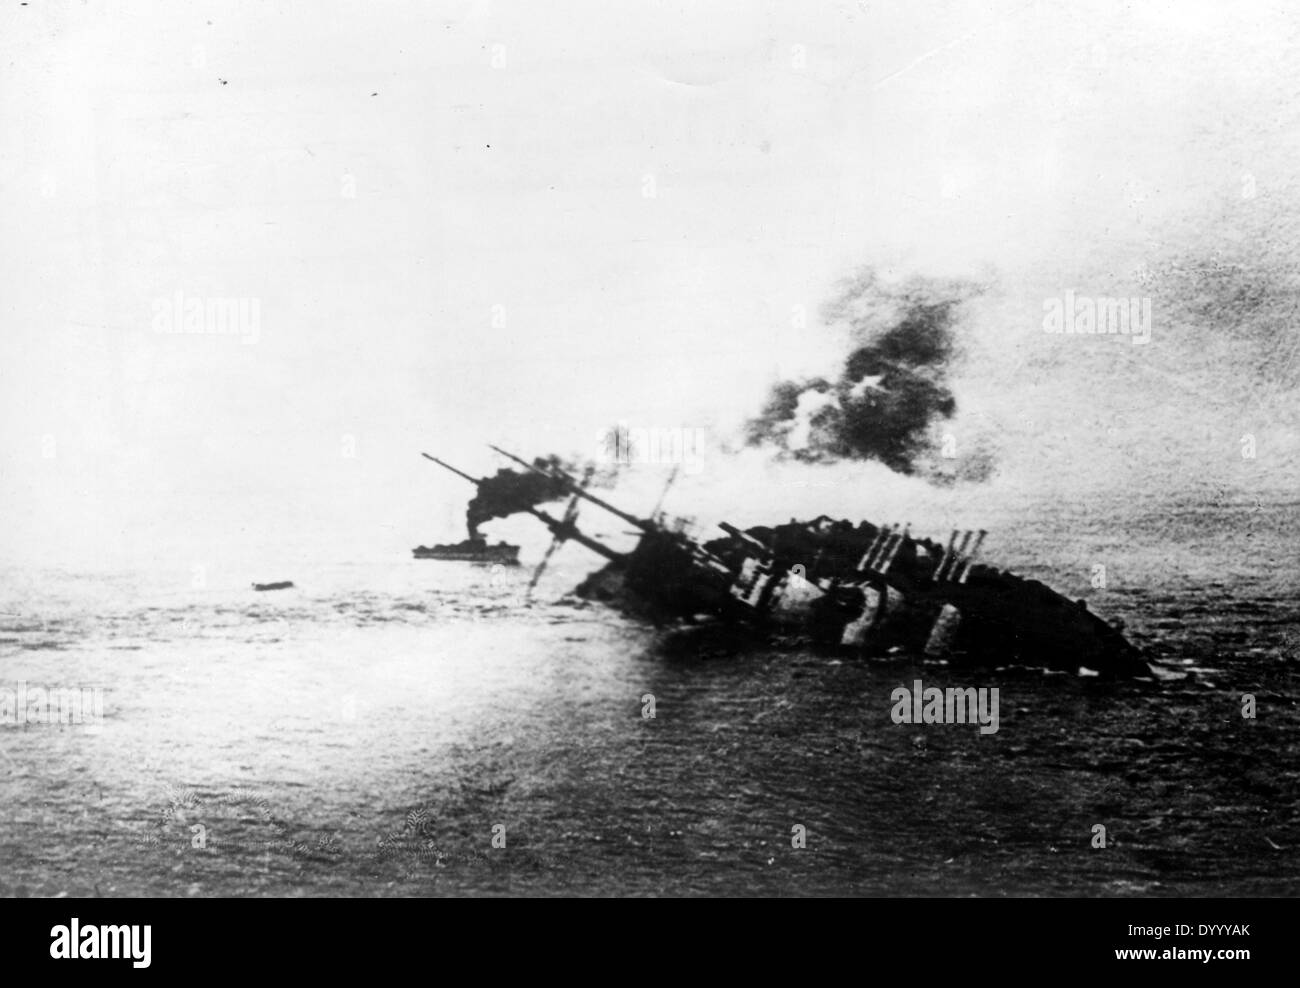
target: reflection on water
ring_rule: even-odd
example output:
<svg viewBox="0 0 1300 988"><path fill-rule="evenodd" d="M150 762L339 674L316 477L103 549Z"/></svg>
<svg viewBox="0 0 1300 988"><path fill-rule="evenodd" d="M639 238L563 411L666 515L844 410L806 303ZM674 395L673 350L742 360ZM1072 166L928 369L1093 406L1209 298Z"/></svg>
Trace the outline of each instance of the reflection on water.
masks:
<svg viewBox="0 0 1300 988"><path fill-rule="evenodd" d="M104 687L103 725L0 725L0 892L11 895L313 895L770 893L1174 895L1294 893L1300 840L1300 722L1295 657L1300 631L1289 504L1154 517L1120 533L1100 524L1059 545L1053 519L1019 526L1005 561L1126 621L1130 635L1175 676L1159 683L1112 683L1023 670L965 671L903 657L869 663L799 650L734 651L704 636L662 640L598 607L521 600L527 574L417 561L293 570L297 589L276 593L170 585L146 577L6 574L0 620L0 688L23 683ZM921 678L927 685L1001 688L1000 730L987 736L971 725L898 726L889 719L891 690ZM1098 557L1111 575L1105 591L1088 586ZM1256 696L1257 718L1241 717L1243 693ZM791 847L793 827L806 828L807 847ZM1097 824L1106 827L1107 848L1092 847Z"/></svg>

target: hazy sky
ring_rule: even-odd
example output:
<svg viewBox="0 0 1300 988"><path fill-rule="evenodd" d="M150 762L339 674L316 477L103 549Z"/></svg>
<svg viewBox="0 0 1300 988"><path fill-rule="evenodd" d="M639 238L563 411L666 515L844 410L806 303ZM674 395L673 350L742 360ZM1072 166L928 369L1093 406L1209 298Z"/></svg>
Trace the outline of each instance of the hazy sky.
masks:
<svg viewBox="0 0 1300 988"><path fill-rule="evenodd" d="M990 286L966 317L964 357L955 370L958 439L996 445L1001 471L988 487L1058 496L1101 485L1154 497L1196 482L1252 491L1296 482L1294 319L1296 293L1297 17L1285 3L601 3L5 3L0 14L0 320L0 556L76 563L202 557L240 546L314 543L402 552L414 542L457 536L467 487L417 458L423 448L483 473L497 465L481 444L498 441L526 453L596 453L595 434L613 422L731 434L776 378L834 366L844 343L816 317L838 280L866 263L907 275L968 274ZM1065 292L1153 298L1153 342L1045 335L1043 302ZM258 316L256 337L157 332L175 297L240 300ZM722 491L733 474L720 454L691 485ZM1256 458L1241 457L1243 434L1257 437Z"/></svg>

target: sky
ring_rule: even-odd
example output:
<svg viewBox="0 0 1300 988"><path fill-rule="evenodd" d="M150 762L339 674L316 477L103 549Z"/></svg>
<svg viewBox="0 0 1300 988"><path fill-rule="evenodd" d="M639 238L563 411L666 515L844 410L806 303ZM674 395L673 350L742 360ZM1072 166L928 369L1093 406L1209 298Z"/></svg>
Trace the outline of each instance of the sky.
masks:
<svg viewBox="0 0 1300 988"><path fill-rule="evenodd" d="M872 517L872 486L897 499L1013 498L1231 496L1294 490L1298 479L1295 388L1297 16L1282 2L1023 3L401 3L5 3L0 19L0 462L1 558L17 562L122 567L257 551L404 554L412 544L458 538L468 486L418 458L423 449L481 475L503 465L484 446L594 457L609 426L698 430L708 437L705 467L672 495L683 513L768 509L783 517L812 504ZM961 355L950 371L959 412L945 427L960 445L994 449L998 470L979 490L937 491L860 463L813 468L728 452L774 381L833 370L847 351L842 331L820 317L840 281L867 265L895 277L965 277L983 288L963 312ZM1044 305L1066 294L1152 299L1152 341L1045 334ZM665 471L656 467L626 482L630 509L648 509ZM209 313L212 300L245 315L242 325ZM179 332L195 299L203 332Z"/></svg>

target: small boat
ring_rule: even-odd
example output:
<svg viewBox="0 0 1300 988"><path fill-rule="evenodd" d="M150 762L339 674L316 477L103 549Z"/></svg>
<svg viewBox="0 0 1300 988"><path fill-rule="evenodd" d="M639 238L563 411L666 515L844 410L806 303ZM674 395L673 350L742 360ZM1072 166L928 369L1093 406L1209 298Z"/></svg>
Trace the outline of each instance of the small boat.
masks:
<svg viewBox="0 0 1300 988"><path fill-rule="evenodd" d="M255 591L269 591L293 588L296 585L291 581L281 581L269 583L253 583L251 588Z"/></svg>

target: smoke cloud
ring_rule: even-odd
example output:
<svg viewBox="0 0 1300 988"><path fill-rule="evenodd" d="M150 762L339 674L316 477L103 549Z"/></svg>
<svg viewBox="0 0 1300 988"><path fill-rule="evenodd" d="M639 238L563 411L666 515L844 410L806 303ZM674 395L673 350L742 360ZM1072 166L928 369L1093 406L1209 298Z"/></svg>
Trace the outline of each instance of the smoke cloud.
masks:
<svg viewBox="0 0 1300 988"><path fill-rule="evenodd" d="M563 480L537 473L502 469L493 476L483 480L467 507L466 520L469 537L479 537L479 526L495 518L503 518L549 502L560 500L567 496L570 491ZM543 470L559 470L576 479L585 481L594 486L609 486L617 472L616 468L597 469L594 465L582 465L553 455L534 458L533 465Z"/></svg>
<svg viewBox="0 0 1300 988"><path fill-rule="evenodd" d="M813 463L846 459L879 461L900 474L928 474L939 442L934 426L954 416L957 403L948 385L950 366L958 351L957 329L963 303L982 292L981 286L966 282L913 278L895 285L884 280L875 269L866 268L844 282L840 294L825 307L822 315L828 326L846 329L852 347L837 377L781 382L774 387L761 414L746 425L747 444L776 448L782 456Z"/></svg>
<svg viewBox="0 0 1300 988"><path fill-rule="evenodd" d="M538 505L563 498L567 492L562 480L532 472L522 472L503 468L494 476L484 479L479 485L476 493L467 506L466 521L470 538L478 537L480 525L494 518L502 518ZM547 458L539 457L532 462L540 468L567 467L558 457L552 456Z"/></svg>

